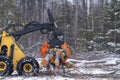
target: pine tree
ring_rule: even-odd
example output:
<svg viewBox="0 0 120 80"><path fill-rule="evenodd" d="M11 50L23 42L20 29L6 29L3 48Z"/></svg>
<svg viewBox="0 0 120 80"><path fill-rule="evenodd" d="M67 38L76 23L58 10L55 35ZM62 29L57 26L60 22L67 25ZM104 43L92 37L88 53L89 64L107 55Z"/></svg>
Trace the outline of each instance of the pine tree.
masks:
<svg viewBox="0 0 120 80"><path fill-rule="evenodd" d="M0 0L0 26L6 26L10 20L14 21L12 20L18 20L18 17L21 15L17 12L20 10L16 7L18 6L15 6L14 1L16 0Z"/></svg>
<svg viewBox="0 0 120 80"><path fill-rule="evenodd" d="M111 2L106 4L105 8L106 8L105 12L103 13L105 13L104 17L104 21L105 33L105 37L108 36L108 40L107 44L109 47L107 48L111 47L109 48L113 50L113 51L117 51L116 50L119 46L116 44L120 43L120 39L119 41L120 35L120 1L118 0L111 0Z"/></svg>

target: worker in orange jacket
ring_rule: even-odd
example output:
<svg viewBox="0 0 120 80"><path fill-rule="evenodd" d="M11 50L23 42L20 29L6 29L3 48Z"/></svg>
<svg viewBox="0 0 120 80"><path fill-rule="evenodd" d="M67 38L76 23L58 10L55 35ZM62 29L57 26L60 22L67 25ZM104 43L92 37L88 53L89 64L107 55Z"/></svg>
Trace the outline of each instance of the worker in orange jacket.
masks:
<svg viewBox="0 0 120 80"><path fill-rule="evenodd" d="M45 41L42 46L41 48L41 52L42 58L43 58L41 63L43 66L47 66L49 62L55 64L55 66L59 66L60 62L60 60L64 63L65 62L67 58L71 57L71 54L69 44L68 46L67 42L63 41L63 34L62 33L58 31L59 32L55 32L54 35L53 39L50 39L49 42Z"/></svg>

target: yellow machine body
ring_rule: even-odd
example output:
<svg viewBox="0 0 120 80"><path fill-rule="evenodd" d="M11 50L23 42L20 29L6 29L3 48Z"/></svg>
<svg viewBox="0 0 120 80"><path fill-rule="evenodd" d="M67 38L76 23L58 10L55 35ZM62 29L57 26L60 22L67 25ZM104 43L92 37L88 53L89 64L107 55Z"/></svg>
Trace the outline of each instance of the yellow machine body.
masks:
<svg viewBox="0 0 120 80"><path fill-rule="evenodd" d="M13 36L9 36L9 34L5 31L4 30L1 36L0 34L1 39L0 50L1 50L2 46L5 46L3 45L7 46L7 53L6 53L8 57L11 57L11 45L14 45L13 53L13 57L12 55L13 58L12 57L13 64L13 70L16 70L17 65L20 59L25 58L23 57L27 57L26 56L24 53L19 47L16 42L14 37ZM1 52L1 51L0 51L0 52Z"/></svg>

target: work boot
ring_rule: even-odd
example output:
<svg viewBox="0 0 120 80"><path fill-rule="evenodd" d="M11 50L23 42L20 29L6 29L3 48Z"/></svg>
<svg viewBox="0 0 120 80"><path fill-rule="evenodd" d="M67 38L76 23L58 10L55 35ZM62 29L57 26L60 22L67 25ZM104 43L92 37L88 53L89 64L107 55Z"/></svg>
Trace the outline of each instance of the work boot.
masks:
<svg viewBox="0 0 120 80"><path fill-rule="evenodd" d="M46 67L48 65L48 61L45 59L44 58L41 62L41 64L44 66L42 67Z"/></svg>
<svg viewBox="0 0 120 80"><path fill-rule="evenodd" d="M41 64L44 66L42 67L46 67L48 64L50 55L49 54L48 52L46 56L41 62Z"/></svg>

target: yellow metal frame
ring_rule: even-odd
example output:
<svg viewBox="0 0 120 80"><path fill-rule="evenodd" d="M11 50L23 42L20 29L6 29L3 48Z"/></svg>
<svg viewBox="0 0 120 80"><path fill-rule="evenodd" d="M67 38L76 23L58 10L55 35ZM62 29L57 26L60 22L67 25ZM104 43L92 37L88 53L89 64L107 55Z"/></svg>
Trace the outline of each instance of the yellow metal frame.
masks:
<svg viewBox="0 0 120 80"><path fill-rule="evenodd" d="M6 45L8 49L7 54L8 57L10 57L10 51L11 53L10 46L14 44L14 54L13 52L14 56L13 54L13 61L12 59L13 63L13 69L16 70L17 65L20 60L21 59L25 57L26 56L22 50L20 49L15 40L13 36L9 36L9 34L5 31L3 31L2 35L0 35L0 37L2 37L1 43L0 46L0 51L3 45Z"/></svg>

